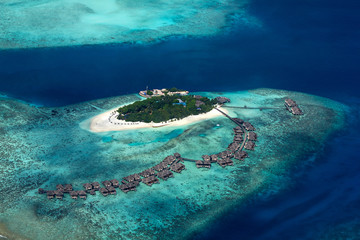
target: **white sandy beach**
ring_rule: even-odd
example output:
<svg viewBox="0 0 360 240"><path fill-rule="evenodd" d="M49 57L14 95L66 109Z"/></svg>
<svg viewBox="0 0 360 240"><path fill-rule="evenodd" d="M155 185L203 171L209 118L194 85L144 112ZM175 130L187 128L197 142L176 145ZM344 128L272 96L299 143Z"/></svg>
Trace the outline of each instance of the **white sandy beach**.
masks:
<svg viewBox="0 0 360 240"><path fill-rule="evenodd" d="M101 132L116 131L129 130L145 128L168 127L181 126L209 119L223 115L215 109L214 109L209 112L202 114L197 115L189 116L180 120L177 120L160 123L155 123L133 122L126 122L122 120L118 120L116 117L116 110L119 108L114 108L85 121L80 124L82 128L88 129L89 131L98 133ZM219 109L227 113L227 110L219 107Z"/></svg>

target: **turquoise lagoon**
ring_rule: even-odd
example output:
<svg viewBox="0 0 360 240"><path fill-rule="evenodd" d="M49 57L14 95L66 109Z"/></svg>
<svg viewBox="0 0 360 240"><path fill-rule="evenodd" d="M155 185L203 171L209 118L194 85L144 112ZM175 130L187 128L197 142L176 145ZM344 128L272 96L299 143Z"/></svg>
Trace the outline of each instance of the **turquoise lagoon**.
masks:
<svg viewBox="0 0 360 240"><path fill-rule="evenodd" d="M158 163L166 156L175 152L181 153L184 157L200 159L202 154L212 154L223 150L232 140L233 123L223 116L180 127L168 127L104 133L93 133L86 130L86 120L109 109L140 99L136 94L96 100L57 108L32 106L23 102L7 98L0 98L0 124L1 150L0 173L1 177L0 194L0 235L20 239L187 239L210 227L213 221L236 208L242 208L258 197L269 197L291 186L293 173L302 166L312 164L330 136L345 127L347 107L332 100L296 92L268 89L257 89L249 91L218 93L209 92L201 94L211 97L222 95L230 98L232 102L227 106L270 107L274 109L251 109L227 108L229 115L251 121L256 128L259 138L256 148L244 162L236 161L233 167L223 168L213 164L211 169L197 169L193 163L185 162L186 170L171 179L149 187L141 184L136 192L125 194L120 192L115 196L88 196L87 200L71 200L68 195L62 200L47 200L46 196L37 194L37 188L54 189L58 183L72 183L76 189L81 189L84 182L101 181L115 178L119 179L130 174L137 173ZM284 108L283 101L285 97L295 98L305 113L304 117L293 116Z"/></svg>
<svg viewBox="0 0 360 240"><path fill-rule="evenodd" d="M94 44L123 43L142 43L156 42L165 37L174 36L211 36L220 32L234 21L247 25L255 26L259 25L254 17L248 15L246 10L247 0L238 1L234 0L180 0L166 1L158 0L152 1L140 0L136 1L128 0L105 0L101 1L91 0L38 0L34 1L22 0L0 1L0 49L49 47Z"/></svg>

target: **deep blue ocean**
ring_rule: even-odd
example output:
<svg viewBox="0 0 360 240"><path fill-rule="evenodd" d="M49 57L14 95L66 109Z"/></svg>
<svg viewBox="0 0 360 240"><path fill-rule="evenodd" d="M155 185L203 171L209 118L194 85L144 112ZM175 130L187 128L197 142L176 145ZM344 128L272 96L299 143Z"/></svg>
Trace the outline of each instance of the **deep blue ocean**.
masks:
<svg viewBox="0 0 360 240"><path fill-rule="evenodd" d="M352 111L348 129L332 138L315 164L307 169L306 173L294 177L293 188L270 199L258 200L245 210L239 209L217 221L209 232L201 234L200 239L312 239L318 232L327 231L335 226L355 221L360 222L360 193L358 189L360 182L360 124L360 82L360 1L354 0L272 0L251 0L249 7L250 12L263 22L263 29L255 29L243 26L236 26L229 32L222 36L202 39L172 39L159 44L147 46L91 46L48 49L0 51L0 93L38 104L49 106L59 106L94 99L137 92L147 86L153 88L174 86L192 91L234 91L265 87L292 90L323 96L342 102L350 106Z"/></svg>

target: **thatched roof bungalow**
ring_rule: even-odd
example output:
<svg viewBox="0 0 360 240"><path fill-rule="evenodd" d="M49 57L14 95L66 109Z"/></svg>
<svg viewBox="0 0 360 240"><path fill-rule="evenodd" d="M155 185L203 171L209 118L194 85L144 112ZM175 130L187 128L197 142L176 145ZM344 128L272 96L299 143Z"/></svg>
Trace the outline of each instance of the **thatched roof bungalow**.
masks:
<svg viewBox="0 0 360 240"><path fill-rule="evenodd" d="M172 171L179 173L181 173L181 171L185 169L185 165L181 163L175 163L171 165L170 168Z"/></svg>
<svg viewBox="0 0 360 240"><path fill-rule="evenodd" d="M244 122L245 121L239 118L233 118L233 120L234 120L239 124L243 124Z"/></svg>
<svg viewBox="0 0 360 240"><path fill-rule="evenodd" d="M106 188L111 186L112 185L110 181L106 180L102 182L102 183Z"/></svg>
<svg viewBox="0 0 360 240"><path fill-rule="evenodd" d="M240 160L244 160L247 156L248 158L248 156L247 152L243 151L239 151L235 153L234 158Z"/></svg>
<svg viewBox="0 0 360 240"><path fill-rule="evenodd" d="M254 126L250 123L248 122L244 122L243 125L247 131L255 131L255 130Z"/></svg>
<svg viewBox="0 0 360 240"><path fill-rule="evenodd" d="M94 182L91 184L94 190L99 190L100 188L100 183L98 182Z"/></svg>
<svg viewBox="0 0 360 240"><path fill-rule="evenodd" d="M63 199L64 195L64 193L61 189L57 189L59 190L54 191L54 193L57 199Z"/></svg>
<svg viewBox="0 0 360 240"><path fill-rule="evenodd" d="M79 192L78 190L78 196L82 199L86 200L87 196L86 192L84 190L80 190Z"/></svg>
<svg viewBox="0 0 360 240"><path fill-rule="evenodd" d="M100 188L100 190L99 190L102 195L106 197L106 195L107 197L109 193L107 189L105 188Z"/></svg>
<svg viewBox="0 0 360 240"><path fill-rule="evenodd" d="M112 195L116 195L116 189L112 186L111 186L107 188L108 192Z"/></svg>
<svg viewBox="0 0 360 240"><path fill-rule="evenodd" d="M72 191L69 193L72 199L77 199L78 197L78 192L76 191Z"/></svg>
<svg viewBox="0 0 360 240"><path fill-rule="evenodd" d="M93 187L92 184L88 183L84 183L86 184L83 184L83 188L84 187L86 191L88 191L92 190Z"/></svg>
<svg viewBox="0 0 360 240"><path fill-rule="evenodd" d="M115 188L119 187L119 183L120 184L118 180L117 179L114 179L110 180L111 183L114 188Z"/></svg>
<svg viewBox="0 0 360 240"><path fill-rule="evenodd" d="M49 199L53 199L55 196L55 191L50 190L50 191L45 192L47 193L47 198Z"/></svg>
<svg viewBox="0 0 360 240"><path fill-rule="evenodd" d="M288 98L286 99L285 100L285 105L291 108L292 107L297 106L297 103L293 100L289 98Z"/></svg>
<svg viewBox="0 0 360 240"><path fill-rule="evenodd" d="M253 141L257 141L257 134L254 132L248 132L247 137L248 140Z"/></svg>
<svg viewBox="0 0 360 240"><path fill-rule="evenodd" d="M64 187L64 191L62 192L68 193L74 190L73 189L73 188L71 184L65 184Z"/></svg>
<svg viewBox="0 0 360 240"><path fill-rule="evenodd" d="M215 154L214 154L210 156L211 160L209 161L212 163L217 162L218 158L219 157Z"/></svg>
<svg viewBox="0 0 360 240"><path fill-rule="evenodd" d="M202 159L205 161L210 161L211 159L209 155L202 155Z"/></svg>
<svg viewBox="0 0 360 240"><path fill-rule="evenodd" d="M151 186L156 183L159 183L159 181L156 177L152 175L152 176L147 177L143 179L142 178L142 182L149 186Z"/></svg>
<svg viewBox="0 0 360 240"><path fill-rule="evenodd" d="M176 157L172 155L168 156L163 160L163 164L164 163L168 165L172 165L171 164L176 161Z"/></svg>
<svg viewBox="0 0 360 240"><path fill-rule="evenodd" d="M246 142L246 143L244 147L245 149L250 150L254 150L255 146L255 143L253 141L250 141Z"/></svg>
<svg viewBox="0 0 360 240"><path fill-rule="evenodd" d="M167 169L166 169L162 171L157 174L157 176L163 180L167 180L169 178L173 177L173 173Z"/></svg>

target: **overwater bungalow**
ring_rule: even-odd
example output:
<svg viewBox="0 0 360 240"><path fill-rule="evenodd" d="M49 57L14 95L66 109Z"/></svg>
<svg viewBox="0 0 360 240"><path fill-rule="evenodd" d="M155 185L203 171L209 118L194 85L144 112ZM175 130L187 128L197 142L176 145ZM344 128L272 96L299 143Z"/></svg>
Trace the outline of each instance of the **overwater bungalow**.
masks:
<svg viewBox="0 0 360 240"><path fill-rule="evenodd" d="M248 140L253 141L257 141L257 134L254 132L248 132L247 137Z"/></svg>
<svg viewBox="0 0 360 240"><path fill-rule="evenodd" d="M229 103L230 101L230 99L225 97L219 96L214 99L220 104Z"/></svg>
<svg viewBox="0 0 360 240"><path fill-rule="evenodd" d="M232 166L233 165L233 161L229 158L225 158L224 160L226 164L226 166Z"/></svg>
<svg viewBox="0 0 360 240"><path fill-rule="evenodd" d="M295 115L303 115L303 113L298 106L294 106L296 107L292 107L291 110L292 114Z"/></svg>
<svg viewBox="0 0 360 240"><path fill-rule="evenodd" d="M234 154L234 158L240 160L244 160L247 156L248 158L248 156L247 152L243 151L239 151Z"/></svg>
<svg viewBox="0 0 360 240"><path fill-rule="evenodd" d="M233 157L233 153L231 151L227 150L226 150L223 152L227 155L225 156L231 158Z"/></svg>
<svg viewBox="0 0 360 240"><path fill-rule="evenodd" d="M180 158L181 160L181 155L178 153L174 153L174 157L179 160Z"/></svg>
<svg viewBox="0 0 360 240"><path fill-rule="evenodd" d="M227 157L227 152L225 151L221 152L218 154L219 157L223 159Z"/></svg>
<svg viewBox="0 0 360 240"><path fill-rule="evenodd" d="M297 104L294 100L293 100L289 98L285 99L285 106L290 107L290 108L298 105Z"/></svg>
<svg viewBox="0 0 360 240"><path fill-rule="evenodd" d="M64 191L62 192L67 193L71 193L69 192L73 191L73 188L71 184L65 184L64 187Z"/></svg>
<svg viewBox="0 0 360 240"><path fill-rule="evenodd" d="M155 175L155 170L151 168L146 170L145 170L142 172L138 174L145 178L150 176Z"/></svg>
<svg viewBox="0 0 360 240"><path fill-rule="evenodd" d="M245 123L243 122L245 121L239 118L233 118L233 121L234 119L237 123L241 124Z"/></svg>
<svg viewBox="0 0 360 240"><path fill-rule="evenodd" d="M202 159L205 161L210 161L211 159L209 155L202 155Z"/></svg>
<svg viewBox="0 0 360 240"><path fill-rule="evenodd" d="M112 195L116 195L116 189L112 186L111 186L107 188L108 192Z"/></svg>
<svg viewBox="0 0 360 240"><path fill-rule="evenodd" d="M156 183L159 183L159 180L153 175L148 177L147 177L143 179L142 178L142 182L149 186L151 186Z"/></svg>
<svg viewBox="0 0 360 240"><path fill-rule="evenodd" d="M185 169L185 165L181 163L173 163L170 167L171 170L178 173L182 173L180 172Z"/></svg>
<svg viewBox="0 0 360 240"><path fill-rule="evenodd" d="M125 193L129 192L130 190L129 189L129 185L128 187L127 183L123 183L125 184L121 184L119 187L119 189Z"/></svg>
<svg viewBox="0 0 360 240"><path fill-rule="evenodd" d="M169 178L173 177L173 173L167 169L164 169L164 170L157 173L157 176L163 180L167 180Z"/></svg>
<svg viewBox="0 0 360 240"><path fill-rule="evenodd" d="M58 184L56 187L57 190L61 189L64 190L64 186L62 184Z"/></svg>
<svg viewBox="0 0 360 240"><path fill-rule="evenodd" d="M209 161L204 161L198 160L200 161L196 161L196 164L197 168L209 168L210 170L211 166L211 162Z"/></svg>
<svg viewBox="0 0 360 240"><path fill-rule="evenodd" d="M112 185L110 181L106 180L102 182L102 183L106 188L111 186Z"/></svg>
<svg viewBox="0 0 360 240"><path fill-rule="evenodd" d="M235 136L233 141L237 143L242 142L243 141L243 137L241 136Z"/></svg>
<svg viewBox="0 0 360 240"><path fill-rule="evenodd" d="M43 188L39 188L38 190L38 194L43 194L47 192L43 189Z"/></svg>
<svg viewBox="0 0 360 240"><path fill-rule="evenodd" d="M134 179L134 181L136 181L141 182L141 178L140 175L139 175L135 173L135 174L132 175Z"/></svg>
<svg viewBox="0 0 360 240"><path fill-rule="evenodd" d="M248 122L244 122L243 125L247 131L255 131L255 130L254 126L250 123Z"/></svg>
<svg viewBox="0 0 360 240"><path fill-rule="evenodd" d="M234 143L231 143L228 147L229 150L233 153L237 151L240 147L240 144L236 142L232 142Z"/></svg>
<svg viewBox="0 0 360 240"><path fill-rule="evenodd" d="M219 157L215 154L214 154L210 156L210 159L211 157L210 162L213 163L217 162L218 158Z"/></svg>
<svg viewBox="0 0 360 240"><path fill-rule="evenodd" d="M78 197L78 192L76 191L72 191L71 190L70 195L72 199L77 199Z"/></svg>
<svg viewBox="0 0 360 240"><path fill-rule="evenodd" d="M250 141L246 142L246 143L244 147L245 149L250 150L254 150L255 146L255 143L253 141Z"/></svg>
<svg viewBox="0 0 360 240"><path fill-rule="evenodd" d="M78 196L82 199L86 200L87 196L86 192L84 190L80 190L79 192L78 190Z"/></svg>
<svg viewBox="0 0 360 240"><path fill-rule="evenodd" d="M111 183L114 188L115 188L119 187L119 181L117 179L114 179L110 180Z"/></svg>
<svg viewBox="0 0 360 240"><path fill-rule="evenodd" d="M287 98L289 99L285 99L285 105L288 110L289 111L294 115L303 115L303 113L300 109L296 102L294 100Z"/></svg>
<svg viewBox="0 0 360 240"><path fill-rule="evenodd" d="M93 189L89 191L89 194L92 195L96 195L96 193L95 189Z"/></svg>
<svg viewBox="0 0 360 240"><path fill-rule="evenodd" d="M157 171L158 172L162 171L163 169L167 168L168 165L166 163L162 162L158 164L153 167L153 169Z"/></svg>
<svg viewBox="0 0 360 240"><path fill-rule="evenodd" d="M237 127L233 128L234 132L237 131L242 131L243 133L243 128L239 126L235 126ZM242 122L243 124L243 121Z"/></svg>
<svg viewBox="0 0 360 240"><path fill-rule="evenodd" d="M95 182L91 183L91 184L94 190L96 190L96 191L100 189L100 183L98 182Z"/></svg>
<svg viewBox="0 0 360 240"><path fill-rule="evenodd" d="M125 193L129 192L130 191L136 191L136 187L139 185L139 181L132 181L134 182L124 183L126 184L121 184L119 187L119 189Z"/></svg>
<svg viewBox="0 0 360 240"><path fill-rule="evenodd" d="M106 197L106 195L107 197L109 193L107 189L105 188L100 188L100 190L99 190L102 195Z"/></svg>
<svg viewBox="0 0 360 240"><path fill-rule="evenodd" d="M217 162L221 167L226 167L227 166L227 162L223 159L218 159Z"/></svg>
<svg viewBox="0 0 360 240"><path fill-rule="evenodd" d="M86 184L83 184L83 188L84 187L86 191L88 191L92 190L93 187L92 184L88 183L84 183Z"/></svg>
<svg viewBox="0 0 360 240"><path fill-rule="evenodd" d="M50 191L45 192L47 193L47 198L49 199L53 199L55 196L55 191L50 190Z"/></svg>
<svg viewBox="0 0 360 240"><path fill-rule="evenodd" d="M64 195L64 193L61 189L57 189L59 190L54 191L54 193L57 199L63 199Z"/></svg>
<svg viewBox="0 0 360 240"><path fill-rule="evenodd" d="M172 155L168 156L162 161L166 164L169 165L170 165L174 162L176 161L176 157Z"/></svg>

